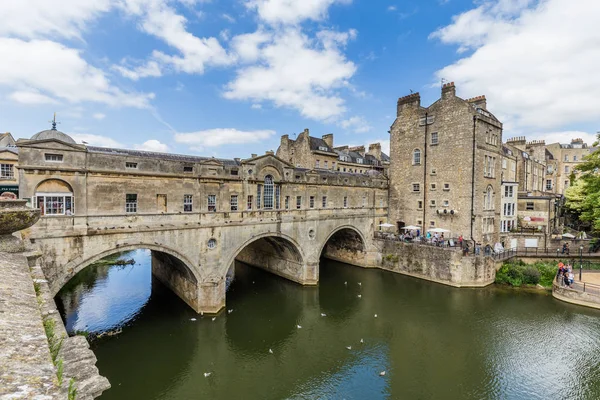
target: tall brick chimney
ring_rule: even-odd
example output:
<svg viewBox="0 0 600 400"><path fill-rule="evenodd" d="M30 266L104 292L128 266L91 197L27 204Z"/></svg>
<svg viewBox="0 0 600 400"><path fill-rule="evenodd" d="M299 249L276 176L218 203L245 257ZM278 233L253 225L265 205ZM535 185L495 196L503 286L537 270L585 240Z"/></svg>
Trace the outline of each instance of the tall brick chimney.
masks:
<svg viewBox="0 0 600 400"><path fill-rule="evenodd" d="M472 97L474 98L467 99L467 101L477 108L487 109L487 103L485 95L481 95L483 96Z"/></svg>
<svg viewBox="0 0 600 400"><path fill-rule="evenodd" d="M399 98L397 102L397 116L399 117L403 109L411 107L415 107L416 108L420 107L420 95L418 92Z"/></svg>
<svg viewBox="0 0 600 400"><path fill-rule="evenodd" d="M325 134L327 135L323 135L322 138L330 148L333 148L333 134Z"/></svg>
<svg viewBox="0 0 600 400"><path fill-rule="evenodd" d="M381 144L379 143L375 143L373 144L369 144L369 148L368 153L369 154L375 157L377 160L381 161L381 153L382 155Z"/></svg>
<svg viewBox="0 0 600 400"><path fill-rule="evenodd" d="M449 82L451 83L447 83L443 84L442 89L442 99L446 99L448 98L455 97L456 95L456 88L454 82Z"/></svg>

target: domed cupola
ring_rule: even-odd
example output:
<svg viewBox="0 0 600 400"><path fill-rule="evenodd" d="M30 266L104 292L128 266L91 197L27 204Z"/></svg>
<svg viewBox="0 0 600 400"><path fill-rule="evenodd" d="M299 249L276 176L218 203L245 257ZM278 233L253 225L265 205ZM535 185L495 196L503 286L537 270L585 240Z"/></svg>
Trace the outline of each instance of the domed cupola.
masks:
<svg viewBox="0 0 600 400"><path fill-rule="evenodd" d="M35 134L31 138L31 140L48 140L52 139L61 141L67 143L72 144L76 144L75 140L68 135L56 129L57 122L56 121L56 115L52 122L52 128L49 130L44 130Z"/></svg>

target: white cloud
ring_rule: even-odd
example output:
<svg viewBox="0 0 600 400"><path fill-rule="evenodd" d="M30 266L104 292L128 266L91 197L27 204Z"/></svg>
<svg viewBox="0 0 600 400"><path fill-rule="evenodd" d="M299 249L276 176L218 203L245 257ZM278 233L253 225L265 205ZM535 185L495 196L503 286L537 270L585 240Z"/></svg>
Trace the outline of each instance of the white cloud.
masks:
<svg viewBox="0 0 600 400"><path fill-rule="evenodd" d="M68 133L76 142L80 143L84 141L89 145L103 147L121 148L125 147L120 143L111 138L105 136L92 134L82 133Z"/></svg>
<svg viewBox="0 0 600 400"><path fill-rule="evenodd" d="M187 21L185 17L177 13L167 0L125 0L123 8L127 13L140 18L139 29L162 40L167 44L178 51L181 55L170 55L158 50L153 51L151 57L153 62L170 65L178 72L203 74L206 66L222 66L231 64L234 60L227 53L216 38L212 37L206 38L198 38L186 30Z"/></svg>
<svg viewBox="0 0 600 400"><path fill-rule="evenodd" d="M571 143L572 139L580 138L584 140L584 142L591 146L596 140L596 134L580 131L571 131L549 132L539 131L541 132L527 133L527 140L537 139L540 140L544 139L546 144L558 143L567 144Z"/></svg>
<svg viewBox="0 0 600 400"><path fill-rule="evenodd" d="M136 67L131 68L121 65L113 65L111 68L115 70L125 77L132 80L136 81L141 78L150 77L158 77L162 76L162 71L160 65L155 61L149 61L144 64ZM127 63L125 60L123 64Z"/></svg>
<svg viewBox="0 0 600 400"><path fill-rule="evenodd" d="M147 141L140 145L137 144L133 146L136 150L140 150L154 152L160 152L164 153L169 151L169 146L157 140L153 139L150 140L147 140Z"/></svg>
<svg viewBox="0 0 600 400"><path fill-rule="evenodd" d="M344 100L336 93L336 89L349 85L348 81L356 71L356 66L343 55L339 49L346 41L355 36L355 32L339 33L324 31L317 34L317 40L312 40L297 29L289 28L278 32L259 48L246 47L246 53L241 58L249 61L256 56L256 64L239 68L236 78L226 85L225 98L232 99L258 101L272 101L276 106L296 109L305 117L320 120L324 120L339 116L345 111ZM262 42L266 38L262 36L254 42Z"/></svg>
<svg viewBox="0 0 600 400"><path fill-rule="evenodd" d="M93 20L103 13L108 11L117 0L12 0L0 1L0 15L2 15L2 22L0 26L0 36L12 35L23 38L47 38L48 36L70 38L79 38L81 32L88 26L88 22Z"/></svg>
<svg viewBox="0 0 600 400"><path fill-rule="evenodd" d="M342 128L351 130L356 133L364 133L369 132L372 128L368 123L364 117L358 116L354 116L342 121L339 124Z"/></svg>
<svg viewBox="0 0 600 400"><path fill-rule="evenodd" d="M390 11L396 11L397 9L398 8L394 5L389 5L391 6L388 6L387 10Z"/></svg>
<svg viewBox="0 0 600 400"><path fill-rule="evenodd" d="M265 130L245 131L229 128L219 128L187 133L175 133L175 142L190 145L192 149L201 150L206 147L216 147L231 144L236 144L259 143L272 137L276 132L272 130Z"/></svg>
<svg viewBox="0 0 600 400"><path fill-rule="evenodd" d="M42 94L38 91L34 89L29 90L24 90L16 91L10 94L9 98L14 101L23 104L33 105L42 104L57 104L58 102L54 99L46 95Z"/></svg>
<svg viewBox="0 0 600 400"><path fill-rule="evenodd" d="M326 18L328 9L332 4L349 4L352 0L306 0L302 1L294 0L245 0L246 7L257 11L260 19L270 24L296 24L308 19L317 21Z"/></svg>
<svg viewBox="0 0 600 400"><path fill-rule="evenodd" d="M261 49L264 44L270 42L273 38L272 33L269 33L262 30L251 33L238 35L233 38L231 44L232 49L240 61L245 62L254 62L258 60L261 53Z"/></svg>
<svg viewBox="0 0 600 400"><path fill-rule="evenodd" d="M236 22L235 17L234 19L231 15L224 13L222 14L222 18L231 23L235 23Z"/></svg>
<svg viewBox="0 0 600 400"><path fill-rule="evenodd" d="M155 96L151 93L142 93L126 92L112 85L103 71L88 64L81 56L79 51L52 41L42 40L26 41L14 38L0 38L0 59L11 61L0 63L0 86L11 88L18 92L25 91L29 92L29 100L35 99L40 100L44 96L48 98L64 100L73 103L86 101L97 102L115 106L147 107L150 99ZM20 94L21 101L28 95Z"/></svg>
<svg viewBox="0 0 600 400"><path fill-rule="evenodd" d="M251 105L251 108L254 109L262 109L262 105L258 103L255 103Z"/></svg>
<svg viewBox="0 0 600 400"><path fill-rule="evenodd" d="M106 116L105 114L101 113L95 113L91 116L94 118L98 120L101 120L105 118Z"/></svg>
<svg viewBox="0 0 600 400"><path fill-rule="evenodd" d="M488 108L504 121L507 130L544 130L560 128L568 124L596 121L600 118L600 98L596 90L600 85L600 75L597 67L600 61L600 33L597 27L600 12L600 2L593 0L579 0L576 7L571 0L547 0L533 5L533 0L501 0L497 2L486 1L475 8L455 17L450 25L437 30L432 36L445 43L458 45L459 51L474 50L471 54L437 72L437 78L443 78L456 82L465 98L486 93L488 100Z"/></svg>

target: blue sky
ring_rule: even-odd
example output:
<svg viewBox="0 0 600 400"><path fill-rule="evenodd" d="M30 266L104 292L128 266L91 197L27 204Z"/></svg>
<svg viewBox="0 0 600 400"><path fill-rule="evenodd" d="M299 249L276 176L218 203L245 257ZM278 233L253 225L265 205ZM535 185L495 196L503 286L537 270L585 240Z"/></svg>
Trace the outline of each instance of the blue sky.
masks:
<svg viewBox="0 0 600 400"><path fill-rule="evenodd" d="M25 138L50 126L48 122L56 110L62 131L91 144L223 157L243 157L277 148L281 134L293 135L308 127L314 137L334 132L336 145L381 142L386 148L389 126L394 122L396 98L419 90L424 106L438 99L441 78L456 82L459 96L465 98L486 94L489 109L505 123L504 139L517 135L567 142L574 136L591 141L600 124L600 78L596 68L600 63L600 34L596 26L600 16L600 1L579 0L577 9L568 0L403 0L231 0L8 0L0 3L0 15L6 16L0 30L0 130Z"/></svg>

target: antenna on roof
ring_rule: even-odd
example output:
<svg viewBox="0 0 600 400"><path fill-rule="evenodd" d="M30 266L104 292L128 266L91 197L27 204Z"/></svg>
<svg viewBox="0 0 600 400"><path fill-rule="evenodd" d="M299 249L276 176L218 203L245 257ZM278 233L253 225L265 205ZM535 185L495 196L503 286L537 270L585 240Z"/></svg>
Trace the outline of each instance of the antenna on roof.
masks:
<svg viewBox="0 0 600 400"><path fill-rule="evenodd" d="M57 130L56 125L61 123L59 122L57 122L56 119L56 112L54 112L53 120L49 121L52 125L51 131L52 130Z"/></svg>

